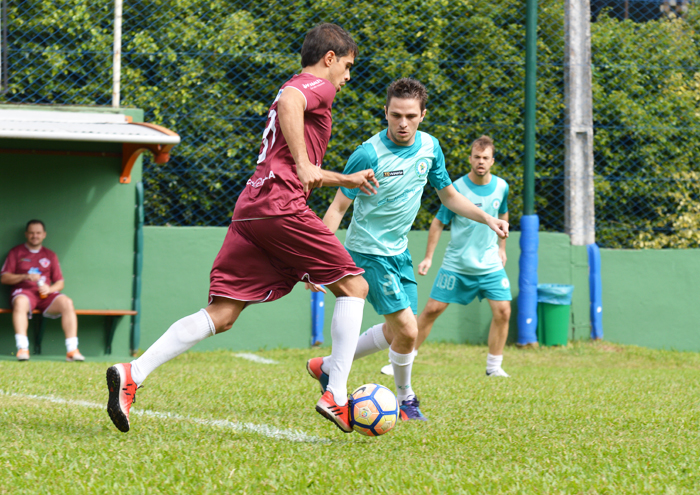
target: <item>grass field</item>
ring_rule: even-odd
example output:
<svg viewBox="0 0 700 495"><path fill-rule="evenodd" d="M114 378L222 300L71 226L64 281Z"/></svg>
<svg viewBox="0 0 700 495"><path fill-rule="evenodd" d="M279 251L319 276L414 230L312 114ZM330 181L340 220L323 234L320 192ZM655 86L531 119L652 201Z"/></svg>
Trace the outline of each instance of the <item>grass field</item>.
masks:
<svg viewBox="0 0 700 495"><path fill-rule="evenodd" d="M129 434L119 433L106 414L105 363L69 363L32 360L28 364L0 360L0 493L168 493L334 493L557 493L662 494L700 493L700 354L650 350L599 343L570 345L566 348L521 351L508 347L504 363L509 380L484 377L486 348L446 344L424 345L414 367L414 388L418 391L428 423L400 423L391 433L375 439L341 432L314 411L318 385L305 373L305 361L319 350L274 350L255 353L276 363L251 362L230 352L188 353L156 370L138 393ZM376 382L393 388L393 379L377 373L387 358L383 352L355 363L349 385Z"/></svg>

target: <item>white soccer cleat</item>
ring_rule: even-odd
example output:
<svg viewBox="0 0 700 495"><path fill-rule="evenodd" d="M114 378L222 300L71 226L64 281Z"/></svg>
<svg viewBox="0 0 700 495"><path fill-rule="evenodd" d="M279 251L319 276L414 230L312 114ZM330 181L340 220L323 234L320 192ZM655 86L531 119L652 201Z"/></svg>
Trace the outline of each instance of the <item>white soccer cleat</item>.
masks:
<svg viewBox="0 0 700 495"><path fill-rule="evenodd" d="M381 373L385 375L391 376L395 376L394 375L393 365L391 363L386 365L381 368Z"/></svg>
<svg viewBox="0 0 700 495"><path fill-rule="evenodd" d="M511 377L500 367L495 370L491 372L486 371L486 376L491 377Z"/></svg>

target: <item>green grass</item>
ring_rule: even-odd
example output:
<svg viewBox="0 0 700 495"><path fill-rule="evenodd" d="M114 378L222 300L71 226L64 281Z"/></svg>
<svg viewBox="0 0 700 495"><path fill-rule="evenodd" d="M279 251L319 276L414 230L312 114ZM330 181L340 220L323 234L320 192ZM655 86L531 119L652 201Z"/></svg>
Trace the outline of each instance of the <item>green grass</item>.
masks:
<svg viewBox="0 0 700 495"><path fill-rule="evenodd" d="M228 352L188 353L154 371L138 394L134 408L207 420L225 420L237 424L249 423L300 432L306 441L271 438L260 433L186 419L132 413L132 431L123 435L113 427L106 413L105 363L0 362L0 493L188 493L388 493L598 493L700 493L700 354L652 350L607 344L576 344L565 348L522 351L508 347L503 364L511 379L491 379L484 376L486 348L446 344L424 345L414 367L414 388L419 392L428 423L401 423L386 436L375 438L344 434L313 411L318 395L316 383L307 375L303 365L319 350L276 350L257 353L280 363L273 365L245 361ZM384 352L355 362L349 385L377 382L393 388L393 380L377 372L387 359ZM45 396L86 402L82 405L56 402L29 396Z"/></svg>

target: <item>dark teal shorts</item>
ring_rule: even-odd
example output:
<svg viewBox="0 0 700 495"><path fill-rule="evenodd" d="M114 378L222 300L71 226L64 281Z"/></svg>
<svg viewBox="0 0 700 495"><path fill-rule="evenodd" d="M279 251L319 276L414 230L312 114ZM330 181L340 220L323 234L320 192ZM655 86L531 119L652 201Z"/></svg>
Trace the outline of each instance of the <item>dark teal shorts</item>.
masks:
<svg viewBox="0 0 700 495"><path fill-rule="evenodd" d="M387 315L410 307L415 315L417 312L417 285L414 274L411 256L408 250L396 256L386 256L363 254L348 250L353 260L358 267L365 270L363 276L368 283L369 289L367 300L379 315Z"/></svg>

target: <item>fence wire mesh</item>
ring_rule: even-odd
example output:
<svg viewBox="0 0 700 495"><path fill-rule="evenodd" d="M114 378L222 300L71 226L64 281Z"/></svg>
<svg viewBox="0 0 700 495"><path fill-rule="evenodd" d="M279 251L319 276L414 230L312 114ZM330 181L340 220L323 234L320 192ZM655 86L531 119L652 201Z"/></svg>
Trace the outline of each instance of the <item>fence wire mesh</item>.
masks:
<svg viewBox="0 0 700 495"><path fill-rule="evenodd" d="M292 0L271 4L242 0L128 0L123 7L121 105L143 108L147 120L173 129L183 138L167 164L159 166L146 157L144 163L146 225L227 225L238 194L253 171L268 110L280 85L300 69L299 51L306 31L320 22L335 22L351 32L361 49L351 78L334 103L334 130L323 167L339 171L356 146L384 127L383 105L386 86L397 77L415 77L423 82L429 90L428 115L420 128L440 139L453 180L469 172L469 144L483 133L493 137L497 146L494 173L510 183L509 209L513 226L517 228L522 210L523 116L525 64L525 3L518 0L484 2L435 0L363 1L346 4ZM699 211L697 103L700 99L698 17L693 5L634 0L594 0L591 5L594 96L597 242L605 247L697 247ZM7 88L0 102L71 105L107 105L111 104L113 4L91 0L20 0L8 4ZM536 185L536 210L543 230L564 232L564 1L544 0L539 2ZM437 195L428 187L414 228L426 229L439 206ZM322 216L336 191L324 188L313 192L309 205Z"/></svg>

